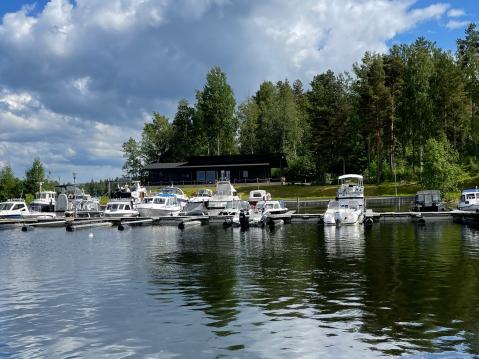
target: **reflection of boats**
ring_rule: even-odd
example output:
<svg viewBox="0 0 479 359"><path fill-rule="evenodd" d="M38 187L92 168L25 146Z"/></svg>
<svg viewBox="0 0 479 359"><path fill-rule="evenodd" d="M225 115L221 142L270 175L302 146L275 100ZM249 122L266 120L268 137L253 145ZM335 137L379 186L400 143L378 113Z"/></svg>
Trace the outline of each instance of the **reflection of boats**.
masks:
<svg viewBox="0 0 479 359"><path fill-rule="evenodd" d="M444 205L441 198L441 194L439 190L423 190L417 192L415 198L415 207L411 210L418 212L435 212L444 210Z"/></svg>
<svg viewBox="0 0 479 359"><path fill-rule="evenodd" d="M479 190L477 186L475 187L477 188L465 189L462 191L460 201L458 205L458 209L460 210L469 211L474 211L479 209Z"/></svg>
<svg viewBox="0 0 479 359"><path fill-rule="evenodd" d="M0 219L49 219L57 217L54 213L42 212L31 210L30 211L23 199L12 199L5 202L0 203Z"/></svg>
<svg viewBox="0 0 479 359"><path fill-rule="evenodd" d="M222 181L217 181L216 186L216 190L213 195L210 199L207 206L208 210L208 214L214 216L219 214L228 206L232 206L232 201L241 201L235 189L228 180L224 180Z"/></svg>
<svg viewBox="0 0 479 359"><path fill-rule="evenodd" d="M124 199L111 199L108 203L104 212L104 217L137 217L140 213L134 208L134 204L132 200Z"/></svg>
<svg viewBox="0 0 479 359"><path fill-rule="evenodd" d="M364 195L363 178L361 175L349 174L340 176L338 179L340 187L337 191L336 200L329 203L323 218L324 224L331 225L353 224L362 223L364 216Z"/></svg>
<svg viewBox="0 0 479 359"><path fill-rule="evenodd" d="M364 250L364 226L342 226L338 227L334 226L324 226L324 235L326 250L329 256L356 256L361 255Z"/></svg>
<svg viewBox="0 0 479 359"><path fill-rule="evenodd" d="M136 206L140 216L145 217L154 218L162 216L169 216L178 215L182 209L180 202L176 195L174 194L159 193L153 197L152 201L148 203L142 203Z"/></svg>
<svg viewBox="0 0 479 359"><path fill-rule="evenodd" d="M267 192L264 190L252 190L254 191L250 191L248 200L251 205L254 206L260 201L267 201L271 200L271 194Z"/></svg>

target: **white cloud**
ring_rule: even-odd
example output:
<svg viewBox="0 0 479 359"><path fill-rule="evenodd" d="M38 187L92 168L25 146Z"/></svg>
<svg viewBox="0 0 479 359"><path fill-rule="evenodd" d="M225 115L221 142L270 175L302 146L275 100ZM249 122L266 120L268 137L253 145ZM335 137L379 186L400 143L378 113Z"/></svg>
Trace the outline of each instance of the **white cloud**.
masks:
<svg viewBox="0 0 479 359"><path fill-rule="evenodd" d="M447 16L450 17L460 17L465 15L465 11L462 9L456 8L452 8L454 9L450 9L447 13Z"/></svg>
<svg viewBox="0 0 479 359"><path fill-rule="evenodd" d="M444 3L437 3L421 8L409 0L321 0L237 2L226 0L75 0L50 0L42 10L25 7L16 12L4 15L0 27L0 150L21 174L36 153L50 167L63 173L73 166L88 168L103 166L114 170L115 175L121 172L121 143L131 136L138 137L144 123L153 111L172 115L180 98L194 99L195 90L203 86L205 74L215 64L225 69L239 102L255 92L262 80L301 79L307 84L315 74L330 69L337 71L350 70L351 64L360 59L365 51L386 51L388 41L422 23L457 14L457 10ZM105 171L96 170L87 174L98 176ZM42 150L30 152L23 150L37 147Z"/></svg>
<svg viewBox="0 0 479 359"><path fill-rule="evenodd" d="M467 25L471 22L466 20L462 21L454 20L449 20L446 25L446 28L453 30L454 29L463 28L467 26Z"/></svg>

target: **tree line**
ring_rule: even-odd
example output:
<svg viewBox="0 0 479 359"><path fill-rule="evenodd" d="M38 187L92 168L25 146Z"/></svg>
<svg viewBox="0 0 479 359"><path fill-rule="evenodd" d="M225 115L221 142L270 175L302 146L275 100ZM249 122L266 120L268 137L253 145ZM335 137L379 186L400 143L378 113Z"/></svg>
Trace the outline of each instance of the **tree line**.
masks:
<svg viewBox="0 0 479 359"><path fill-rule="evenodd" d="M353 64L352 73L336 74L330 70L313 77L307 89L299 79L291 83L287 79L276 82L264 81L256 92L237 107L233 92L227 81L226 74L217 66L208 71L203 89L196 92L196 102L191 105L185 100L179 101L176 113L171 122L163 115L154 112L152 123L145 123L140 139L131 138L122 145L126 160L124 168L127 174L137 177L146 163L181 161L192 155L248 154L282 152L286 154L289 165L288 178L325 181L345 172L363 173L370 181L380 182L395 179L428 181L425 177L432 164L424 162L435 160L438 146L447 157L448 171L458 176L465 171L478 170L479 130L479 33L474 23L466 29L464 38L458 39L455 53L438 48L436 44L421 37L411 44L394 44L386 54L365 53L360 63Z"/></svg>
<svg viewBox="0 0 479 359"><path fill-rule="evenodd" d="M28 204L35 198L35 194L40 190L40 181L42 184L42 191L53 190L59 185L59 181L52 179L50 173L47 173L43 164L39 158L35 158L30 168L26 170L24 179L16 177L9 163L0 169L0 201L16 198L24 198ZM111 188L109 182L120 180L118 178L114 180L106 180L92 181L85 183L77 183L77 186L93 196L99 196L108 195Z"/></svg>

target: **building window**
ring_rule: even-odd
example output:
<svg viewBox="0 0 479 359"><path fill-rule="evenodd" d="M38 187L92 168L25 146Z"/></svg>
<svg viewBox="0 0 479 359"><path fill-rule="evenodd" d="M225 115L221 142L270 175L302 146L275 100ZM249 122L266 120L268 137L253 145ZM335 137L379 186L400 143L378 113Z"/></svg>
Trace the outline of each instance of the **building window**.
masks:
<svg viewBox="0 0 479 359"><path fill-rule="evenodd" d="M197 171L196 173L196 177L197 181L201 182L205 182L206 178L206 176L205 171Z"/></svg>
<svg viewBox="0 0 479 359"><path fill-rule="evenodd" d="M248 171L243 171L243 178L248 178Z"/></svg>

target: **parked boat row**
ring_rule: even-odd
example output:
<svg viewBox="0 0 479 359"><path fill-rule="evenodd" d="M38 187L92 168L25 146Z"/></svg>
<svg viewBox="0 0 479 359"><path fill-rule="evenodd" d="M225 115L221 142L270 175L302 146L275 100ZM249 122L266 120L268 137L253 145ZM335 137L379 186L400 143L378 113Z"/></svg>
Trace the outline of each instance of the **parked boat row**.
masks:
<svg viewBox="0 0 479 359"><path fill-rule="evenodd" d="M129 185L119 186L112 194L106 208L102 209L98 199L92 197L76 186L66 185L56 187L56 191L43 191L40 182L40 190L29 207L23 199L14 199L0 203L0 219L52 219L58 216L81 218L104 217L112 218L137 217L155 218L167 216L230 216L234 225L264 224L273 216L294 212L287 209L282 201L272 200L271 194L263 190L252 190L249 194L248 201L242 201L234 187L225 179L216 182L216 190L201 189L190 198L178 187L165 187L159 192L149 196L145 187L141 186L140 181L134 181ZM339 186L335 199L329 202L328 207L322 218L325 225L351 225L363 223L366 210L363 179L362 175L349 174L338 177ZM439 190L418 191L413 211L421 212L445 210ZM464 211L479 211L479 188L464 189L457 209Z"/></svg>

